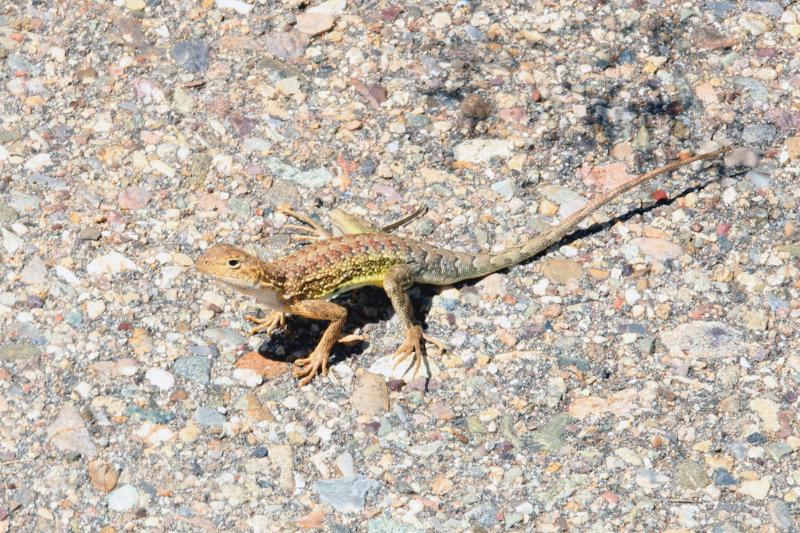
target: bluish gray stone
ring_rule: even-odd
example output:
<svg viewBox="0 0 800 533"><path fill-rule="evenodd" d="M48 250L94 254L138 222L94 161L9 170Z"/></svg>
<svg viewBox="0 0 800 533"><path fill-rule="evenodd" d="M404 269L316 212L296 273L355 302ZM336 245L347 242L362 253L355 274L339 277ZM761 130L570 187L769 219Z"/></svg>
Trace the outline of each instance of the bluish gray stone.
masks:
<svg viewBox="0 0 800 533"><path fill-rule="evenodd" d="M358 512L362 510L365 504L366 496L369 491L379 487L379 482L360 475L356 475L337 479L323 480L319 480L315 482L315 487L322 501L332 506L337 512L344 513Z"/></svg>
<svg viewBox="0 0 800 533"><path fill-rule="evenodd" d="M194 415L194 419L200 426L207 427L215 427L222 428L226 420L225 416L216 409L211 407L198 407Z"/></svg>
<svg viewBox="0 0 800 533"><path fill-rule="evenodd" d="M410 525L384 517L378 517L371 520L367 523L367 533L422 533L422 531Z"/></svg>
<svg viewBox="0 0 800 533"><path fill-rule="evenodd" d="M200 73L205 72L209 67L209 47L207 43L198 39L193 39L177 43L171 50L171 55L176 62L181 66L190 71Z"/></svg>
<svg viewBox="0 0 800 533"><path fill-rule="evenodd" d="M40 204L40 199L34 196L22 193L12 193L9 205L19 213L25 213L29 211L36 211Z"/></svg>
<svg viewBox="0 0 800 533"><path fill-rule="evenodd" d="M244 336L232 329L226 328L210 328L204 331L203 335L218 344L229 347L236 347L244 344L248 341Z"/></svg>
<svg viewBox="0 0 800 533"><path fill-rule="evenodd" d="M484 528L490 528L497 523L497 507L491 503L484 503L473 508L466 513L466 516L470 523L476 524Z"/></svg>
<svg viewBox="0 0 800 533"><path fill-rule="evenodd" d="M511 199L514 195L514 180L510 179L506 179L501 181L496 182L491 185L491 189L506 199Z"/></svg>
<svg viewBox="0 0 800 533"><path fill-rule="evenodd" d="M180 376L190 381L203 385L207 385L210 380L211 362L208 358L200 356L185 356L176 360L173 365L173 371Z"/></svg>
<svg viewBox="0 0 800 533"><path fill-rule="evenodd" d="M761 145L766 145L771 144L777 134L777 130L774 126L767 124L752 124L745 127L742 133L742 140L748 144Z"/></svg>

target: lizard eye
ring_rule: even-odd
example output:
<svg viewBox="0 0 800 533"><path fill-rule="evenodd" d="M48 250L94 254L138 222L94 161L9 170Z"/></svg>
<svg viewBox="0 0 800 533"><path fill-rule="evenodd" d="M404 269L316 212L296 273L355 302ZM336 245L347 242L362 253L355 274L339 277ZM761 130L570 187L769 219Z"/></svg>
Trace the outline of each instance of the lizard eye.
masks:
<svg viewBox="0 0 800 533"><path fill-rule="evenodd" d="M229 259L228 262L228 266L232 268L239 268L241 265L240 261L237 259Z"/></svg>

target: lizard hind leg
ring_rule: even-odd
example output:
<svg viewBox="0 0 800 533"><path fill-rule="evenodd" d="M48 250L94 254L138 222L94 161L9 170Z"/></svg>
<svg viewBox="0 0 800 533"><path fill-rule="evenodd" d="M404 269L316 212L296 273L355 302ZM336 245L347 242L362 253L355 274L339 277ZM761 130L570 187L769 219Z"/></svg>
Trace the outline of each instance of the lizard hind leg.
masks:
<svg viewBox="0 0 800 533"><path fill-rule="evenodd" d="M446 343L424 333L420 325L414 323L412 302L406 291L414 282L410 269L406 266L398 265L389 270L384 277L383 283L384 289L389 297L394 309L402 324L406 337L403 343L395 353L395 367L409 357L413 357L414 377L416 375L425 357L422 341L429 342L437 347L440 353L447 349Z"/></svg>

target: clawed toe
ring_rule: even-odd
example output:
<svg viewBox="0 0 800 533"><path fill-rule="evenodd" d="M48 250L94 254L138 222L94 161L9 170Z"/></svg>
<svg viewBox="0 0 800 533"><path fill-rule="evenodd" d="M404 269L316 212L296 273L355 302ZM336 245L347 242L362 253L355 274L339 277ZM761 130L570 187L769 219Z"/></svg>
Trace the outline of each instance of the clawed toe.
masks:
<svg viewBox="0 0 800 533"><path fill-rule="evenodd" d="M421 341L426 341L436 346L438 350L437 354L442 353L447 347L443 341L427 335L423 332L420 326L415 326L408 329L405 340L395 353L395 361L393 369L411 356L413 359L413 372L412 379L416 376L425 357Z"/></svg>
<svg viewBox="0 0 800 533"><path fill-rule="evenodd" d="M368 336L364 335L349 334L341 337L337 342L346 346L352 346L361 342L368 340Z"/></svg>
<svg viewBox="0 0 800 533"><path fill-rule="evenodd" d="M313 352L308 357L296 360L294 363L293 372L294 377L299 379L299 385L304 386L311 382L317 375L321 374L327 377L328 371L328 358L327 354L320 354Z"/></svg>
<svg viewBox="0 0 800 533"><path fill-rule="evenodd" d="M254 335L262 333L270 334L274 330L285 327L285 315L281 312L277 311L273 311L265 317L261 318L250 315L247 315L243 318L257 325L250 330L250 335Z"/></svg>

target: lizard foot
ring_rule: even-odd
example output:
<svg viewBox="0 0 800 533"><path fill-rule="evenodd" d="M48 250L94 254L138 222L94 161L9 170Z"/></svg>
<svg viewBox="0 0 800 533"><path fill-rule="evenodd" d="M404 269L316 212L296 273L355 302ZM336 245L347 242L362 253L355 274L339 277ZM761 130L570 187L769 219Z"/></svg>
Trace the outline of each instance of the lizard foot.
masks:
<svg viewBox="0 0 800 533"><path fill-rule="evenodd" d="M329 352L324 350L319 350L318 346L308 357L296 360L294 363L293 373L294 377L300 379L299 386L304 386L311 382L318 374L327 375L328 371L328 364Z"/></svg>
<svg viewBox="0 0 800 533"><path fill-rule="evenodd" d="M296 360L294 363L293 373L296 378L302 378L298 385L303 386L311 382L318 374L327 375L328 371L328 361L330 352L322 349L318 346L308 357ZM337 342L349 346L368 339L366 335L347 334L349 335L342 335Z"/></svg>
<svg viewBox="0 0 800 533"><path fill-rule="evenodd" d="M415 325L408 329L404 343L398 348L394 355L396 357L395 361L394 368L409 357L413 357L413 364L414 372L412 378L416 377L424 357L421 341L423 340L429 342L438 348L438 355L447 350L447 345L442 341L424 333L420 325Z"/></svg>
<svg viewBox="0 0 800 533"><path fill-rule="evenodd" d="M257 325L250 330L250 335L255 335L264 332L268 334L277 329L285 327L285 317L284 313L277 311L271 311L266 317L262 318L249 315L245 315L245 319Z"/></svg>

